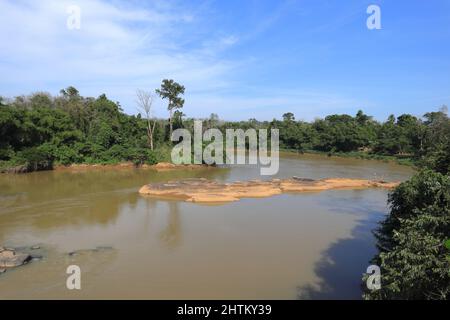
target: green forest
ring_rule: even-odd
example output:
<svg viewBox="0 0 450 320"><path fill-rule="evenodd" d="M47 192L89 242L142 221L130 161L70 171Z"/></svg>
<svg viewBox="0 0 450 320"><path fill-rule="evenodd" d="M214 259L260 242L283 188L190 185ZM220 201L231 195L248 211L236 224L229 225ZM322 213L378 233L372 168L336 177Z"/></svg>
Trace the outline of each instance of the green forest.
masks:
<svg viewBox="0 0 450 320"><path fill-rule="evenodd" d="M203 120L204 128L237 128L244 129L278 128L280 133L280 145L283 149L298 152L322 152L330 155L353 156L368 158L391 159L417 166L418 173L391 192L388 200L390 212L375 232L378 251L372 262L381 267L381 290L364 292L364 299L450 299L450 293L450 122L445 106L439 110L427 112L419 118L409 114L391 115L382 123L361 111L354 115L332 115L310 122L296 120L294 113L286 112L282 119L269 121L248 120L236 122L222 121L215 112ZM125 114L119 103L110 100L103 94L96 98L84 97L73 86L62 90L58 96L54 97L46 93L36 93L11 99L0 98L0 169L7 172L23 172L51 169L55 165L67 165L75 163L106 164L131 161L138 165L168 161L172 144L169 138L172 131L178 128L192 129L194 119L188 117L182 112L184 87L171 80L164 80L160 88L154 92L168 103L168 119L156 119L151 117L152 94L145 92L138 92L137 96L142 112L136 115Z"/></svg>
<svg viewBox="0 0 450 320"><path fill-rule="evenodd" d="M170 135L171 131L178 128L186 128L192 131L194 119L186 117L182 110L184 102L180 97L185 88L171 80L164 83L157 92L163 99L168 98L169 119L152 119L149 111L131 115L124 113L119 103L110 100L103 94L96 98L81 96L78 90L73 87L61 90L60 95L54 97L46 93L36 93L11 99L0 98L0 168L4 171L23 172L50 169L55 165L67 165L75 163L98 164L108 164L126 161L132 161L137 165L145 163L153 164L159 161L169 161L171 148ZM444 109L427 113L421 119L407 113L396 117L392 115L384 122L377 121L362 111L358 111L356 115L332 115L310 122L296 120L294 114L286 112L281 120L261 121L252 118L247 121L233 122L220 120L216 113L212 113L208 118L204 119L204 128L218 128L224 132L226 128L256 129L267 128L278 128L280 133L280 145L282 149L298 152L322 152L332 155L352 156L368 158L389 159L436 168L441 172L448 171L449 143L449 119ZM149 103L149 95L141 94L139 102Z"/></svg>

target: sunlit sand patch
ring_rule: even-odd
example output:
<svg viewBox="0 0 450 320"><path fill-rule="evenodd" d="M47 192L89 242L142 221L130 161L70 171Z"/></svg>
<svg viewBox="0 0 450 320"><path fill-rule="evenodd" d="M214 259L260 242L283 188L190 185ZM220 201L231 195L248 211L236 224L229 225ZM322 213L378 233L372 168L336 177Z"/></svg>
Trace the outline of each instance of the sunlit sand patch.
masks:
<svg viewBox="0 0 450 320"><path fill-rule="evenodd" d="M254 180L242 182L238 181L230 183L223 183L205 179L190 179L178 181L170 181L166 183L156 183L145 185L139 190L140 194L166 199L183 200L188 202L203 203L224 203L237 201L243 198L263 198L284 193L315 192L334 189L394 188L400 183L396 182L389 182L377 180L338 178L315 180L294 177L290 179L275 179L267 181Z"/></svg>

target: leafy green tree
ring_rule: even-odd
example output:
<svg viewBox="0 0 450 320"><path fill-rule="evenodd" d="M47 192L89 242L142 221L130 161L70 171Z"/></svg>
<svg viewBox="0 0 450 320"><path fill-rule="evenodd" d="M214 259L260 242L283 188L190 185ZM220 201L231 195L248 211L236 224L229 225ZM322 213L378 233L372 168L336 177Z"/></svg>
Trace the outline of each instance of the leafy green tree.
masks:
<svg viewBox="0 0 450 320"><path fill-rule="evenodd" d="M182 128L184 127L183 122L183 117L187 116L181 111L180 110L176 110L173 115L173 125L174 129Z"/></svg>
<svg viewBox="0 0 450 320"><path fill-rule="evenodd" d="M450 177L430 170L420 172L410 180L403 183L392 192L389 197L391 211L389 215L382 223L376 234L380 253L372 261L381 267L381 290L367 291L363 297L367 299L450 299L450 262L444 243L450 236Z"/></svg>
<svg viewBox="0 0 450 320"><path fill-rule="evenodd" d="M359 126L353 117L349 115L330 115L325 118L325 120L316 120L313 125L314 129L318 132L318 142L317 149L324 151L331 151L346 152L355 151L368 144L369 138L365 136L363 128Z"/></svg>
<svg viewBox="0 0 450 320"><path fill-rule="evenodd" d="M421 146L421 164L426 167L431 168L442 173L448 173L450 166L450 120L447 114L447 109L445 106L438 112L431 112L424 115L425 120L424 123L425 127L424 132L423 146Z"/></svg>
<svg viewBox="0 0 450 320"><path fill-rule="evenodd" d="M219 122L219 116L215 113L211 113L209 118L208 121L208 128L216 128L218 126Z"/></svg>
<svg viewBox="0 0 450 320"><path fill-rule="evenodd" d="M32 94L29 98L29 103L31 108L36 108L49 107L53 108L54 104L52 98L50 94L45 92L39 92Z"/></svg>
<svg viewBox="0 0 450 320"><path fill-rule="evenodd" d="M173 80L163 79L160 89L156 89L156 93L163 99L168 99L169 120L169 124L170 128L169 137L172 135L173 127L172 119L174 110L182 108L184 104L185 100L179 96L185 94L185 87L181 85Z"/></svg>
<svg viewBox="0 0 450 320"><path fill-rule="evenodd" d="M41 147L36 147L32 148L29 148L22 151L18 152L16 160L17 164L23 164L27 169L27 171L31 171L48 170L52 169L53 165L53 156L45 148Z"/></svg>
<svg viewBox="0 0 450 320"><path fill-rule="evenodd" d="M293 113L289 112L284 114L283 115L283 121L288 122L295 121L295 117Z"/></svg>
<svg viewBox="0 0 450 320"><path fill-rule="evenodd" d="M366 125L369 121L372 121L372 117L366 115L362 110L358 110L357 114L356 115L355 119L358 124L362 126Z"/></svg>

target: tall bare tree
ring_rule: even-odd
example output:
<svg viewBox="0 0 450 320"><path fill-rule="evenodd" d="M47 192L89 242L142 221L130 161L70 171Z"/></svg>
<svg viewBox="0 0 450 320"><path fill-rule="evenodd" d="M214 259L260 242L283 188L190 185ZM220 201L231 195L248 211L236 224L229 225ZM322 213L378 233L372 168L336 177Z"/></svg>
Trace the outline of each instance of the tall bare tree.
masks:
<svg viewBox="0 0 450 320"><path fill-rule="evenodd" d="M136 94L137 98L136 102L138 106L139 111L144 114L147 121L147 136L148 144L151 150L155 149L154 148L153 139L154 129L155 131L156 119L152 122L151 118L153 99L153 95L149 92L142 90L137 90Z"/></svg>

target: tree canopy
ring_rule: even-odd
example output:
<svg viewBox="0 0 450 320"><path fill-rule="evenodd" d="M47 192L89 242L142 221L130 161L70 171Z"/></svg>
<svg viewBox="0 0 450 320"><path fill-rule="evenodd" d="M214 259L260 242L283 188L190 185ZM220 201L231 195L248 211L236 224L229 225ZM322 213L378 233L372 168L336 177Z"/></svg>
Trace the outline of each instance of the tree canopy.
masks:
<svg viewBox="0 0 450 320"><path fill-rule="evenodd" d="M167 99L168 101L169 118L170 128L170 135L171 135L173 128L172 120L173 116L173 112L175 109L179 109L183 107L185 100L179 96L185 94L185 87L181 85L173 80L164 79L161 84L161 88L155 90L158 95L163 99Z"/></svg>
<svg viewBox="0 0 450 320"><path fill-rule="evenodd" d="M76 88L71 87L61 90L60 95L53 97L47 93L40 92L25 96L0 100L0 166L5 167L28 163L24 151L37 148L47 155L43 161L46 165L51 162L64 164L77 163L102 163L126 161L143 161L156 158L168 160L171 129L176 128L186 128L192 131L194 119L188 117L179 109L185 101L179 96L184 92L184 87L172 80L165 79L157 91L163 98L169 100L168 108L176 113L170 115L169 121L162 119L150 119L150 113L144 112L145 120L139 115L128 115L123 112L119 103L110 100L103 94L95 98L82 96ZM280 148L301 152L325 152L331 154L355 154L359 156L407 158L425 167L434 168L441 173L448 171L450 143L450 123L445 108L441 110L427 113L421 118L406 114L396 117L392 115L384 122L375 121L372 117L359 110L356 115L336 114L309 122L298 120L292 112L283 113L283 120L261 121L254 119L233 122L221 120L215 112L205 121L205 128L215 127L224 132L228 128L246 130L250 128L261 129L279 128L280 134ZM147 155L153 145L155 157Z"/></svg>

